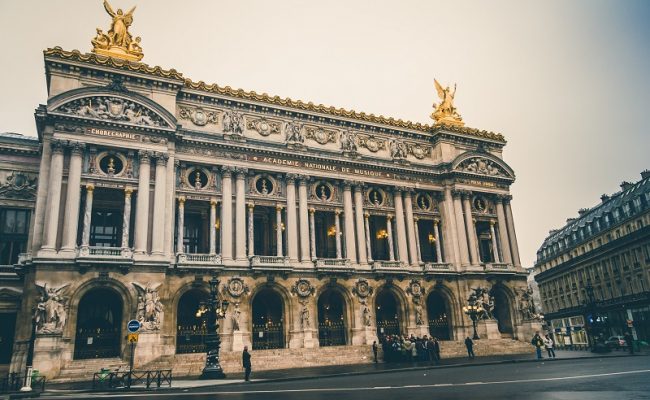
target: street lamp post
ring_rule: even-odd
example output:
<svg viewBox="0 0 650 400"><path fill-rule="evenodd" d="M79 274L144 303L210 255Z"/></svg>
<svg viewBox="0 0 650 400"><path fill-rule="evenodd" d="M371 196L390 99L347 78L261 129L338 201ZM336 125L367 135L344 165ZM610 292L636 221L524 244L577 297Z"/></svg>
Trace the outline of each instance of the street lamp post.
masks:
<svg viewBox="0 0 650 400"><path fill-rule="evenodd" d="M473 339L476 340L480 339L480 338L477 332L477 322L479 317L483 315L484 311L483 307L474 303L472 303L463 307L464 313L469 316L472 322L473 326Z"/></svg>
<svg viewBox="0 0 650 400"><path fill-rule="evenodd" d="M585 307L586 311L585 322L589 328L588 335L589 346L590 346L592 352L600 353L609 351L609 348L602 342L601 333L601 317L598 312L598 308L593 286L590 281L585 288L586 295L587 297Z"/></svg>
<svg viewBox="0 0 650 400"><path fill-rule="evenodd" d="M219 325L218 320L224 318L229 304L228 300L219 300L217 295L218 293L219 281L215 276L209 281L210 289L210 296L207 303L202 301L196 313L197 317L204 317L207 319L206 324L209 332L205 335L206 353L206 363L201 375L200 379L224 379L225 375L219 361L219 354L221 341L218 331Z"/></svg>
<svg viewBox="0 0 650 400"><path fill-rule="evenodd" d="M26 364L24 382L24 386L19 390L23 392L31 391L33 368L33 364L34 348L36 336L36 320L33 313L31 320L31 327L30 340L28 346Z"/></svg>

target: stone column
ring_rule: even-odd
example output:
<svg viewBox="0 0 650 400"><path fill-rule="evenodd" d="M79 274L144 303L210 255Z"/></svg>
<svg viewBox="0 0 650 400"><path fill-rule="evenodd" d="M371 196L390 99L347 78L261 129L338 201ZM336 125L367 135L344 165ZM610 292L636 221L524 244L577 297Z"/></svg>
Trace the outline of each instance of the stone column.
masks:
<svg viewBox="0 0 650 400"><path fill-rule="evenodd" d="M518 246L514 224L513 216L511 206L511 202L512 196L507 196L504 200L505 206L505 210L507 221L507 225L508 235L510 242L510 247L512 254L513 264L517 267L521 267L520 254L519 256Z"/></svg>
<svg viewBox="0 0 650 400"><path fill-rule="evenodd" d="M389 252L389 258L390 262L395 260L394 247L392 229L392 216L388 214L387 219L387 237Z"/></svg>
<svg viewBox="0 0 650 400"><path fill-rule="evenodd" d="M124 206L123 215L122 238L122 250L123 254L130 254L129 238L130 228L131 206L131 199L133 190L131 186L126 186L124 192Z"/></svg>
<svg viewBox="0 0 650 400"><path fill-rule="evenodd" d="M344 219L345 233L346 256L352 264L357 264L354 224L353 208L352 204L351 183L352 182L346 181L343 184Z"/></svg>
<svg viewBox="0 0 650 400"><path fill-rule="evenodd" d="M228 166L224 166L222 169L222 196L221 219L221 249L222 259L224 262L233 260L232 233L232 173L235 168Z"/></svg>
<svg viewBox="0 0 650 400"><path fill-rule="evenodd" d="M165 202L165 217L164 242L164 254L168 256L174 254L174 232L176 196L176 171L178 164L174 151L170 149L167 169L166 186L167 190Z"/></svg>
<svg viewBox="0 0 650 400"><path fill-rule="evenodd" d="M361 266L367 264L367 260L366 247L363 211L363 188L361 184L357 184L355 187L354 200L355 198L355 217L356 223L357 241L358 261Z"/></svg>
<svg viewBox="0 0 650 400"><path fill-rule="evenodd" d="M300 176L299 181L298 196L299 194L299 211L300 253L301 261L306 263L310 261L309 225L308 208L308 192L307 190L308 176Z"/></svg>
<svg viewBox="0 0 650 400"><path fill-rule="evenodd" d="M61 197L62 176L64 156L63 153L64 150L62 141L54 140L51 143L51 150L52 154L51 158L49 182L49 190L47 198L47 204L45 222L44 234L42 246L42 250L49 252L55 252L56 248L59 219L59 213Z"/></svg>
<svg viewBox="0 0 650 400"><path fill-rule="evenodd" d="M85 146L81 143L76 142L71 144L71 154L68 171L67 192L63 225L63 236L61 252L67 252L74 255L77 238L77 229L79 220L80 200L80 183L82 164L82 153Z"/></svg>
<svg viewBox="0 0 650 400"><path fill-rule="evenodd" d="M237 261L246 261L246 221L245 176L248 170L244 168L236 168L236 181L235 188L236 186L235 223L235 257Z"/></svg>
<svg viewBox="0 0 650 400"><path fill-rule="evenodd" d="M340 227L340 217L341 211L337 209L336 211L335 209L335 228L336 232L335 236L336 252L336 258L338 259L342 259L341 235L342 233Z"/></svg>
<svg viewBox="0 0 650 400"><path fill-rule="evenodd" d="M286 196L287 203L286 214L286 227L285 227L287 234L287 255L291 262L298 262L298 232L296 208L296 199L295 184L296 174L287 174L286 179L286 189L287 187Z"/></svg>
<svg viewBox="0 0 650 400"><path fill-rule="evenodd" d="M439 226L439 220L435 218L433 224L434 230L435 245L437 261L439 263L443 263L444 261L442 257L441 247L440 244L439 229L438 224Z"/></svg>
<svg viewBox="0 0 650 400"><path fill-rule="evenodd" d="M212 256L216 255L216 216L217 210L216 210L218 202L216 198L210 198L210 206L209 229L209 254Z"/></svg>
<svg viewBox="0 0 650 400"><path fill-rule="evenodd" d="M406 234L406 229L404 219L404 214L401 190L396 189L394 193L395 211L395 216L397 232L397 244L399 261L405 264L409 264L408 253L407 241Z"/></svg>
<svg viewBox="0 0 650 400"><path fill-rule="evenodd" d="M49 190L48 186L50 178L49 173L51 165L51 143L49 137L44 136L42 143L42 153L40 165L35 209L32 215L34 220L32 233L29 237L32 241L30 249L34 256L41 249L44 231L44 226L46 219L46 213L48 208L47 201Z"/></svg>
<svg viewBox="0 0 650 400"><path fill-rule="evenodd" d="M503 201L502 196L498 196L496 202L496 207L498 227L499 239L500 244L502 252L502 261L508 264L512 264L512 260L507 228L506 223L505 213L502 201Z"/></svg>
<svg viewBox="0 0 650 400"><path fill-rule="evenodd" d="M468 241L468 229L465 225L463 214L461 198L461 191L454 190L452 194L453 196L453 204L454 216L457 228L457 235L459 250L461 264L465 266L476 263L474 259L470 260Z"/></svg>
<svg viewBox="0 0 650 400"><path fill-rule="evenodd" d="M407 189L404 193L404 203L406 223L406 228L408 243L409 258L411 266L415 266L419 265L419 253L417 249L416 238L414 223L413 211L412 204L412 199L411 190Z"/></svg>
<svg viewBox="0 0 650 400"><path fill-rule="evenodd" d="M471 193L462 193L464 213L465 223L467 230L468 243L471 265L478 265L481 261L479 257L478 247L478 243L475 226L472 215L470 199Z"/></svg>
<svg viewBox="0 0 650 400"><path fill-rule="evenodd" d="M165 215L166 205L166 184L167 178L166 170L168 155L163 153L157 155L156 163L155 176L154 201L152 236L152 254L159 255L164 255L164 250Z"/></svg>
<svg viewBox="0 0 650 400"><path fill-rule="evenodd" d="M177 213L178 211L177 234L177 254L184 254L184 205L186 200L184 196L179 196L178 198Z"/></svg>
<svg viewBox="0 0 650 400"><path fill-rule="evenodd" d="M416 240L417 261L419 264L422 260L421 255L421 247L419 231L419 225L418 227L419 218L414 216L415 241Z"/></svg>
<svg viewBox="0 0 650 400"><path fill-rule="evenodd" d="M309 211L309 215L310 235L310 251L312 261L317 259L316 253L315 230L315 209L310 207Z"/></svg>
<svg viewBox="0 0 650 400"><path fill-rule="evenodd" d="M254 256L254 206L255 206L253 202L249 202L248 205L248 257L250 258Z"/></svg>
<svg viewBox="0 0 650 400"><path fill-rule="evenodd" d="M147 253L149 210L150 172L150 153L145 151L140 151L139 154L140 163L139 168L139 179L136 206L136 220L134 236L135 236L134 245L134 252L138 254L143 254Z"/></svg>
<svg viewBox="0 0 650 400"><path fill-rule="evenodd" d="M495 223L493 220L490 220L490 230L492 246L494 262L498 263L502 262L500 260L498 248L497 244L497 240L494 227Z"/></svg>
<svg viewBox="0 0 650 400"><path fill-rule="evenodd" d="M276 254L279 258L283 256L283 249L282 218L282 205L278 204L276 207L276 243L277 241L276 248Z"/></svg>
<svg viewBox="0 0 650 400"><path fill-rule="evenodd" d="M93 202L94 185L90 183L86 185L86 195L84 215L82 231L81 255L88 255L89 251L89 244Z"/></svg>
<svg viewBox="0 0 650 400"><path fill-rule="evenodd" d="M371 247L371 242L369 226L369 213L365 212L364 215L364 226L365 238L367 253L367 257L368 263L373 263Z"/></svg>

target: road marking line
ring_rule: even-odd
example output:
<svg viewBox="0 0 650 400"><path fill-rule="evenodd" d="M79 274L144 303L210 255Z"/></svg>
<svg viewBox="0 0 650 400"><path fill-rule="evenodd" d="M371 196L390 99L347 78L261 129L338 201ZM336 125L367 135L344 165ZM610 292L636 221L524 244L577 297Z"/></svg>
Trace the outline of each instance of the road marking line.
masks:
<svg viewBox="0 0 650 400"><path fill-rule="evenodd" d="M337 388L321 388L262 390L230 391L192 392L192 395L198 396L203 395L220 395L224 396L229 395L256 394L290 393L311 392L338 392L355 391L378 390L392 390L413 388L417 385L408 385L409 386L391 386L369 387ZM571 376L564 377L542 378L484 382L452 383L439 384L419 385L416 388L433 388L445 386L486 385L539 382L581 379L645 373L650 373L650 369L643 370L638 370ZM134 393L132 394L120 393L118 394L95 395L92 397L119 397L123 398L128 397L141 397L152 393ZM167 397L178 396L179 393L165 393L155 392L156 397Z"/></svg>

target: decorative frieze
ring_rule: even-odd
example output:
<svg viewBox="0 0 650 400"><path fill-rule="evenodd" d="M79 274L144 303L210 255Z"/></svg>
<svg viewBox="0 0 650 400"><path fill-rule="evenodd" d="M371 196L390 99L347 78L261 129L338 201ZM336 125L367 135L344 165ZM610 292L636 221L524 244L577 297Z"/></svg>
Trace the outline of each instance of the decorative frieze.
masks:
<svg viewBox="0 0 650 400"><path fill-rule="evenodd" d="M188 107L179 105L179 118L182 119L189 120L195 125L203 127L209 124L217 124L218 120L218 112L216 111L206 110L200 107Z"/></svg>
<svg viewBox="0 0 650 400"><path fill-rule="evenodd" d="M262 136L266 137L275 134L279 134L281 130L281 123L280 121L268 119L264 117L256 118L257 119L251 118L246 120L246 128L250 130L254 130Z"/></svg>
<svg viewBox="0 0 650 400"><path fill-rule="evenodd" d="M373 135L358 135L358 146L363 147L374 153L378 152L378 151L386 149L386 140L378 138Z"/></svg>
<svg viewBox="0 0 650 400"><path fill-rule="evenodd" d="M70 101L59 106L52 111L75 116L99 120L104 120L127 123L137 125L155 127L170 127L168 123L159 115L154 111L145 106L134 101L112 96L93 96Z"/></svg>
<svg viewBox="0 0 650 400"><path fill-rule="evenodd" d="M329 143L336 143L338 136L336 130L326 129L322 127L308 126L305 128L306 134L306 138L313 140L322 145L325 145Z"/></svg>

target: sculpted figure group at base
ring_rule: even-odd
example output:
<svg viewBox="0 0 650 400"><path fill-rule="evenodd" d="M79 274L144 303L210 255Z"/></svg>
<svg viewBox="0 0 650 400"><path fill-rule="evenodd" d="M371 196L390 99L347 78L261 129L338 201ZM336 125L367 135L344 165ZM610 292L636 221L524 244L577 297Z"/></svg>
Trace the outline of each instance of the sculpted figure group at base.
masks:
<svg viewBox="0 0 650 400"><path fill-rule="evenodd" d="M144 286L136 282L132 282L133 286L138 290L138 302L136 319L142 324L142 330L159 330L161 325L163 306L159 298L158 289L161 285L161 283L152 284L150 283Z"/></svg>
<svg viewBox="0 0 650 400"><path fill-rule="evenodd" d="M36 332L42 334L53 334L62 333L64 327L67 320L66 304L67 300L63 295L64 290L70 285L66 284L59 287L48 287L47 283L40 285L37 281L36 286L39 290L40 296L37 305L34 319L36 326Z"/></svg>
<svg viewBox="0 0 650 400"><path fill-rule="evenodd" d="M479 288L472 288L473 291L468 298L468 302L470 305L474 305L483 310L480 316L479 314L479 319L494 319L494 312L495 306L494 297L490 295L488 288L477 287Z"/></svg>

